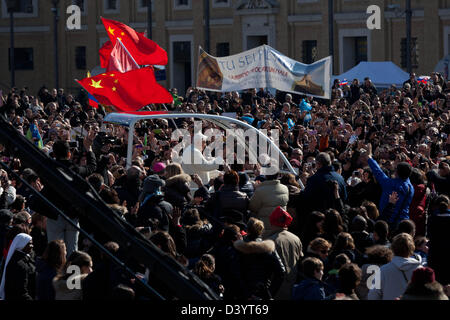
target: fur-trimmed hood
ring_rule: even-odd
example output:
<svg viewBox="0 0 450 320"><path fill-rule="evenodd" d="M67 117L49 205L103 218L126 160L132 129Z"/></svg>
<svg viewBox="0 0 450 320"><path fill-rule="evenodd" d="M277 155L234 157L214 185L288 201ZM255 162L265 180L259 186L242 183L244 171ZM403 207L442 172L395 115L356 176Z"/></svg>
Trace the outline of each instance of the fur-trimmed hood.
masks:
<svg viewBox="0 0 450 320"><path fill-rule="evenodd" d="M169 178L166 181L166 187L171 187L176 185L190 183L191 181L191 177L187 174L180 174Z"/></svg>
<svg viewBox="0 0 450 320"><path fill-rule="evenodd" d="M240 252L244 254L256 254L269 253L269 254L275 251L275 245L274 241L270 240L260 241L251 241L247 242L243 240L239 240L234 242L234 248Z"/></svg>

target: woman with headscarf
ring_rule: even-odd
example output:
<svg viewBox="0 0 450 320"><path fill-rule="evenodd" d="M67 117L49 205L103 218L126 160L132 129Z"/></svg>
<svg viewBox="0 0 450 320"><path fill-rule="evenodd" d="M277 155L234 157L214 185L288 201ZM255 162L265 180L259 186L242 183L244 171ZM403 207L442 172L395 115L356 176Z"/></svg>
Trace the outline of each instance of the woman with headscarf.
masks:
<svg viewBox="0 0 450 320"><path fill-rule="evenodd" d="M35 294L35 282L36 274L34 260L30 255L33 248L32 241L32 237L27 234L19 233L14 239L9 249L3 270L2 280L0 286L0 299L5 300L34 300Z"/></svg>

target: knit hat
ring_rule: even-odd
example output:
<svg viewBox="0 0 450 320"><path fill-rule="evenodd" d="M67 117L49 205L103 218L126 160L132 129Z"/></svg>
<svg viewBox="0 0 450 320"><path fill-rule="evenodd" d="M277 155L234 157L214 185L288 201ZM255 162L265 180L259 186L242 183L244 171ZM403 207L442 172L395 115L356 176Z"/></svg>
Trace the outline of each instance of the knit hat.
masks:
<svg viewBox="0 0 450 320"><path fill-rule="evenodd" d="M144 180L143 187L143 193L147 194L151 194L160 193L161 195L161 187L165 187L165 181L161 179L158 175L151 175Z"/></svg>
<svg viewBox="0 0 450 320"><path fill-rule="evenodd" d="M162 172L166 168L165 164L161 162L158 162L154 164L152 170L154 173L158 173Z"/></svg>
<svg viewBox="0 0 450 320"><path fill-rule="evenodd" d="M435 275L434 270L428 267L422 267L424 268L419 268L414 271L412 275L411 282L415 284L424 285L428 283L432 283L435 282Z"/></svg>
<svg viewBox="0 0 450 320"><path fill-rule="evenodd" d="M285 228L289 226L292 223L293 219L289 213L281 208L279 205L272 213L269 218L270 220L271 225L280 227Z"/></svg>

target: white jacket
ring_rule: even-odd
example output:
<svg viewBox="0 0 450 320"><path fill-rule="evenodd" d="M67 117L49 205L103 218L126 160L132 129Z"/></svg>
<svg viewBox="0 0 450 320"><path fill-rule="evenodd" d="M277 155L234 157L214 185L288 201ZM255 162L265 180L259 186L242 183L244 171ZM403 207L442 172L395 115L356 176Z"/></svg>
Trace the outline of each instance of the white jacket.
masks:
<svg viewBox="0 0 450 320"><path fill-rule="evenodd" d="M369 290L368 296L368 300L394 300L404 294L408 284L411 279L413 271L421 267L421 259L418 255L413 258L406 258L394 256L391 262L385 265L380 268L380 288L376 288Z"/></svg>

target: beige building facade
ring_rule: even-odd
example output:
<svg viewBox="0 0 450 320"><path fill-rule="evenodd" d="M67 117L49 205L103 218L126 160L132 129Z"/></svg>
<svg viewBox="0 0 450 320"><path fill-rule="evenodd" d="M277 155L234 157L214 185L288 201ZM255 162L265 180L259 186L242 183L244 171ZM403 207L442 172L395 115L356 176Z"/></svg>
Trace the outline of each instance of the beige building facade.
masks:
<svg viewBox="0 0 450 320"><path fill-rule="evenodd" d="M210 53L217 56L234 54L264 44L268 44L284 54L300 62L311 63L329 55L329 45L328 0L210 0ZM405 41L406 35L405 0L334 0L334 74L341 74L354 66L360 61L391 61L406 70ZM58 42L60 86L72 92L79 89L73 79L85 78L87 70L99 70L98 51L108 37L99 17L122 21L141 32L147 29L147 15L146 0L59 0ZM166 80L161 83L167 87L177 87L182 92L196 81L196 66L199 46L204 46L205 40L204 17L204 0L153 0L153 39L168 52L169 60L166 70ZM52 89L55 85L53 23L52 0L20 0L22 7L20 13L15 13L15 43L16 87L28 86L34 94L43 84ZM438 62L450 53L450 0L412 0L413 70L419 75L431 73ZM10 84L9 57L10 37L9 27L10 21L5 0L0 0L0 89L7 90ZM66 26L66 8L72 4L78 4L82 9L80 30L68 30ZM381 30L368 30L366 22L369 16L366 12L369 5L378 5L381 9Z"/></svg>

